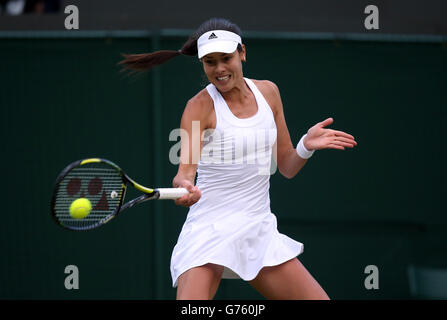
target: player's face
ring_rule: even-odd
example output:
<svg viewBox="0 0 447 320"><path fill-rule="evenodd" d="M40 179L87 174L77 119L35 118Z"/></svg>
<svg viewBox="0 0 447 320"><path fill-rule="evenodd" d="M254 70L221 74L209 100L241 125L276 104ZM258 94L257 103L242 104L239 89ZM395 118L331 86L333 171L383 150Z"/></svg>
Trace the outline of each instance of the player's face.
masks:
<svg viewBox="0 0 447 320"><path fill-rule="evenodd" d="M226 92L232 89L239 81L243 80L242 65L242 61L245 61L245 50L244 46L242 52L238 52L238 50L232 53L218 53L220 52L211 53L202 58L203 67L209 81L216 86L217 89L221 92Z"/></svg>

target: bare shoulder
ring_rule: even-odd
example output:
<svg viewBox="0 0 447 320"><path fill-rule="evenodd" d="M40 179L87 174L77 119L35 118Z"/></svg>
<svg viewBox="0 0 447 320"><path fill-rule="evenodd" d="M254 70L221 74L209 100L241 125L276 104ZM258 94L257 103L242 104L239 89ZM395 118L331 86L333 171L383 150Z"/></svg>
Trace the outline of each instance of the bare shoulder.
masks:
<svg viewBox="0 0 447 320"><path fill-rule="evenodd" d="M279 93L279 90L276 84L273 82L269 80L254 80L254 79L252 80L261 91L263 94L262 90L266 91L266 93L272 92L277 93Z"/></svg>
<svg viewBox="0 0 447 320"><path fill-rule="evenodd" d="M273 82L269 80L252 80L261 92L267 101L275 114L282 106L280 94L278 86Z"/></svg>
<svg viewBox="0 0 447 320"><path fill-rule="evenodd" d="M215 122L214 119L215 118L214 111L213 101L205 88L199 92L187 102L183 115L186 119L194 121L194 120L203 121L206 123L206 127L210 127Z"/></svg>
<svg viewBox="0 0 447 320"><path fill-rule="evenodd" d="M206 89L203 89L188 101L187 106L189 108L199 112L211 111L213 108L213 101Z"/></svg>

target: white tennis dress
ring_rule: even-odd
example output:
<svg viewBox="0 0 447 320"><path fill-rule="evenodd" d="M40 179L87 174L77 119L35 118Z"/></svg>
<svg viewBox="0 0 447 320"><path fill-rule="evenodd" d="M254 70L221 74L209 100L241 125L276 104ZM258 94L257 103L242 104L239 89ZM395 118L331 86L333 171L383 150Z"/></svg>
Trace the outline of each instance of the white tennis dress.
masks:
<svg viewBox="0 0 447 320"><path fill-rule="evenodd" d="M258 109L256 114L249 118L237 118L231 111L222 96L213 84L209 84L206 89L213 100L217 123L215 130L206 132L203 137L204 142L200 161L198 165L196 186L201 190L202 195L199 201L190 207L188 214L171 257L171 272L173 287L177 286L178 277L186 271L194 267L212 263L224 266L223 278L241 278L247 281L252 280L264 266L274 266L290 260L303 252L303 244L296 241L278 232L276 216L270 211L269 183L271 168L272 148L276 140L276 126L272 110L259 90L251 80L244 78L256 99Z"/></svg>

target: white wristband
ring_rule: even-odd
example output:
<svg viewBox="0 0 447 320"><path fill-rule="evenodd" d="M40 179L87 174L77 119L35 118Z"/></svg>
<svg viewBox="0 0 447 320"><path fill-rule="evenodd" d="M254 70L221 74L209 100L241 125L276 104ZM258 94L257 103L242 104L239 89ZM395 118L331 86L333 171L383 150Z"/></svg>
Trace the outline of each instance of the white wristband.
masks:
<svg viewBox="0 0 447 320"><path fill-rule="evenodd" d="M296 150L298 155L303 159L309 159L313 154L315 150L310 151L306 149L303 142L305 137L308 135L306 134L302 136L302 137L297 145Z"/></svg>

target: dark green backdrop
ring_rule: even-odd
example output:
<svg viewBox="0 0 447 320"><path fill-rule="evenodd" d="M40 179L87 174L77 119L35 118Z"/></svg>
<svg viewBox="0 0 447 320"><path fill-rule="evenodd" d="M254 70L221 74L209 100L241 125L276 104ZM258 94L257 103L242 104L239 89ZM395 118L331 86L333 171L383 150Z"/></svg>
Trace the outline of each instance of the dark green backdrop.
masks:
<svg viewBox="0 0 447 320"><path fill-rule="evenodd" d="M107 36L93 33L67 37L62 34L0 37L0 91L2 154L2 204L0 230L0 299L175 299L169 271L170 256L187 211L169 202L149 202L132 209L103 227L86 233L68 232L56 226L50 217L49 206L54 181L61 169L74 160L86 157L102 157L112 160L143 185L170 186L177 167L169 163L169 149L176 143L168 139L170 131L178 127L182 111L188 99L207 84L199 61L192 57L179 57L147 74L129 78L119 73L120 53L138 53L161 49L179 49L186 36ZM285 39L258 35L245 38L248 62L244 66L245 77L273 80L280 87L287 123L295 144L310 126L331 116L335 119L333 128L353 133L359 144L353 151L317 151L302 171L291 181L277 173L271 177L271 203L281 232L305 244L305 250L300 259L333 299L399 299L412 297L408 273L409 266L447 268L445 225L447 221L444 207L446 151L445 144L447 49L442 43L432 43ZM223 280L216 299L263 298L246 283L236 280ZM79 268L79 290L68 290L64 288L65 266L73 264ZM379 290L366 290L364 268L375 264L379 269Z"/></svg>

